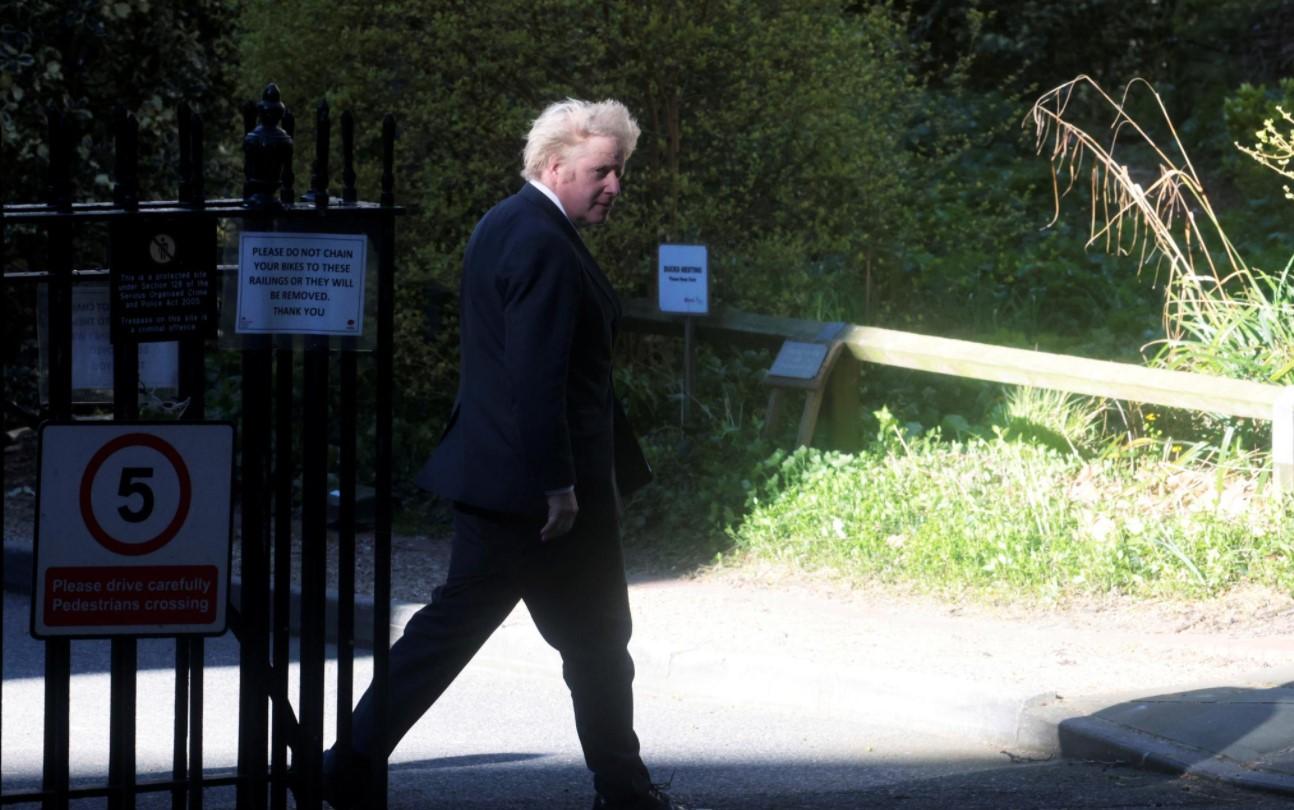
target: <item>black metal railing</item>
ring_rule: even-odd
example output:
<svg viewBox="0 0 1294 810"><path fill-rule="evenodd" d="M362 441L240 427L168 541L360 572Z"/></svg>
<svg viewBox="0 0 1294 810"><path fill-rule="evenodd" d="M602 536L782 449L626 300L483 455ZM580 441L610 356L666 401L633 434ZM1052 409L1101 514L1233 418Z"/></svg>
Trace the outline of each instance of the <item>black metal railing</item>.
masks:
<svg viewBox="0 0 1294 810"><path fill-rule="evenodd" d="M79 418L73 383L73 285L93 279L114 284L140 270L137 260L147 241L165 230L157 250L179 250L190 272L209 279L213 296L218 294L221 224L244 231L363 234L377 257L375 328L364 338L289 334L221 335L222 344L237 343L242 378L237 427L240 584L228 624L239 642L239 755L235 775L210 775L204 762L204 636L174 636L174 719L171 773L141 778L136 769L137 639L115 635L111 642L111 701L99 710L109 713L110 757L103 785L72 788L69 776L70 682L73 639L54 637L44 640L43 772L40 790L0 794L0 804L40 803L44 808L65 808L75 799L105 797L110 808L133 808L140 793L170 792L173 807L201 808L208 788L235 786L239 808L287 808L289 792L299 808L318 808L324 729L329 472L337 474L340 506L335 522L340 567L337 581L338 739L348 740L353 683L358 435L373 433L375 457L366 473L374 483L374 665L376 677L385 678L389 637L394 257L394 121L389 115L382 121L382 177L379 203L360 201L355 185L353 117L341 115L342 189L340 199L329 195L330 116L326 103L317 109L310 193L295 201L292 154L295 123L272 84L244 121L245 182L241 198L206 198L203 118L183 106L178 112L179 182L175 200L140 201L136 121L123 111L116 116L113 199L101 202L73 202L73 128L59 111L49 113L49 169L44 202L5 204L0 212L0 237L17 224L43 235L46 266L5 272L5 286L43 284L47 337L43 363L49 386L40 410L45 419L69 422ZM220 325L199 308L166 334L179 340L176 400L185 403L179 419L201 423L208 418L207 367ZM139 420L139 343L154 339L121 325L114 296L112 420L124 422ZM300 551L299 704L292 707L289 670L294 551ZM106 227L108 267L78 268L73 245L88 229ZM371 807L385 807L385 762L377 763ZM375 378L372 403L361 403L359 377L366 370ZM300 511L296 521L294 480L300 477ZM329 444L338 444L337 461L330 469Z"/></svg>

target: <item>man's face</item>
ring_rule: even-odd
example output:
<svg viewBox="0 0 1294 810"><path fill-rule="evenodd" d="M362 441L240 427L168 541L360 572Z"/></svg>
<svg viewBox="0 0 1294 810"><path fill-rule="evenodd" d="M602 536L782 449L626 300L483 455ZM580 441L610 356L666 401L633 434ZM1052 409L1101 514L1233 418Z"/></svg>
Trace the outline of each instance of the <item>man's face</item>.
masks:
<svg viewBox="0 0 1294 810"><path fill-rule="evenodd" d="M582 143L572 148L569 153L552 161L543 176L543 182L557 195L569 219L578 226L601 223L606 220L614 200L620 193L625 161L623 151L615 139L608 136L592 136Z"/></svg>

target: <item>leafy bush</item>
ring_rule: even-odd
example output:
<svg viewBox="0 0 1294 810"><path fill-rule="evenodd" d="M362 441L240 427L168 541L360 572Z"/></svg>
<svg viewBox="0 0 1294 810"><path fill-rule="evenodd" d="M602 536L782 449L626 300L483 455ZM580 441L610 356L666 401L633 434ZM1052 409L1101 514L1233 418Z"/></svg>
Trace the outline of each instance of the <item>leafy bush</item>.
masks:
<svg viewBox="0 0 1294 810"><path fill-rule="evenodd" d="M1275 86L1255 85L1245 82L1225 101L1224 112L1228 133L1242 154L1256 161L1258 165L1235 154L1232 161L1237 171L1239 183L1257 198L1268 198L1266 181L1270 178L1261 167L1267 168L1289 176L1288 168L1290 140L1284 137L1276 125L1277 120L1284 119L1283 123L1289 122L1287 110L1294 110L1294 78L1285 78Z"/></svg>
<svg viewBox="0 0 1294 810"><path fill-rule="evenodd" d="M766 390L761 381L771 357L767 351L724 348L701 344L697 351L695 391L691 420L685 429L680 420L682 397L680 345L675 341L652 336L626 335L618 349L625 360L617 370L616 386L634 425L642 431L642 443L656 482L631 498L626 514L625 536L628 545L651 546L670 555L677 564L690 565L706 562L729 545L722 528L740 518L750 481L750 472L774 447L793 438L785 431L764 435Z"/></svg>
<svg viewBox="0 0 1294 810"><path fill-rule="evenodd" d="M1092 454L1102 443L1107 403L1062 392L1024 387L1013 387L1007 391L1003 404L996 412L995 424L1001 427L1004 436L1046 446L1058 451L1085 456Z"/></svg>

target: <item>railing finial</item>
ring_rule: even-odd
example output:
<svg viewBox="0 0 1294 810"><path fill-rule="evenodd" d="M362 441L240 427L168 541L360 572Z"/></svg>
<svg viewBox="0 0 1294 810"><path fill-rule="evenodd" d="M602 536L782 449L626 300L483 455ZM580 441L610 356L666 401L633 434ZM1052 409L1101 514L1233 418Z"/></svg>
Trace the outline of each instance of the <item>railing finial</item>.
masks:
<svg viewBox="0 0 1294 810"><path fill-rule="evenodd" d="M249 208L274 210L283 207L277 195L285 164L291 161L293 140L280 125L286 111L276 84L271 82L264 89L260 103L256 105L259 123L244 139L245 168L244 205Z"/></svg>
<svg viewBox="0 0 1294 810"><path fill-rule="evenodd" d="M114 204L123 209L134 210L139 206L138 165L138 124L134 115L126 112L124 108L118 106L114 111L114 157L115 182L113 190Z"/></svg>
<svg viewBox="0 0 1294 810"><path fill-rule="evenodd" d="M316 109L315 154L312 166L310 189L303 197L303 201L312 203L316 208L327 208L329 203L328 181L331 125L329 104L325 98L319 102Z"/></svg>

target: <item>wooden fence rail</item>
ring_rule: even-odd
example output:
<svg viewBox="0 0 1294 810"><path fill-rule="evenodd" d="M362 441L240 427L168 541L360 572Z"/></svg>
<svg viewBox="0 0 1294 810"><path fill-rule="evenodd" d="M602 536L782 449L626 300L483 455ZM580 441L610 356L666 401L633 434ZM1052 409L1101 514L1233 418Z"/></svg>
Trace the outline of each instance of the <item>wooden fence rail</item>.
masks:
<svg viewBox="0 0 1294 810"><path fill-rule="evenodd" d="M971 342L872 327L848 325L836 336L859 361L978 379L1220 414L1272 421L1273 479L1282 490L1294 490L1294 388L1241 380ZM813 341L825 325L816 321L768 316L724 308L695 320L698 334L775 348L785 339ZM625 326L634 330L662 334L682 334L682 325L676 317L660 313L650 300L636 299L625 302Z"/></svg>

